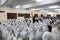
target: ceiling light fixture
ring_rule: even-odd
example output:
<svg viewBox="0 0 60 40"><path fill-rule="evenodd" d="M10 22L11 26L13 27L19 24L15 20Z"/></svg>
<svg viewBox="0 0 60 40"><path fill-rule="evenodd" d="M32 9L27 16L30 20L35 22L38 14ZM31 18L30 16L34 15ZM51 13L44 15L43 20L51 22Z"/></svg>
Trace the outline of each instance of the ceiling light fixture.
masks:
<svg viewBox="0 0 60 40"><path fill-rule="evenodd" d="M37 10L35 9L30 9L33 10Z"/></svg>
<svg viewBox="0 0 60 40"><path fill-rule="evenodd" d="M28 8L32 5L29 4L25 4L27 5L23 5L22 8Z"/></svg>
<svg viewBox="0 0 60 40"><path fill-rule="evenodd" d="M41 2L43 0L34 0L37 2Z"/></svg>
<svg viewBox="0 0 60 40"><path fill-rule="evenodd" d="M20 8L20 5L18 5L14 8Z"/></svg>
<svg viewBox="0 0 60 40"><path fill-rule="evenodd" d="M58 8L58 6L51 6L48 8Z"/></svg>
<svg viewBox="0 0 60 40"><path fill-rule="evenodd" d="M40 9L30 9L33 10L42 10Z"/></svg>

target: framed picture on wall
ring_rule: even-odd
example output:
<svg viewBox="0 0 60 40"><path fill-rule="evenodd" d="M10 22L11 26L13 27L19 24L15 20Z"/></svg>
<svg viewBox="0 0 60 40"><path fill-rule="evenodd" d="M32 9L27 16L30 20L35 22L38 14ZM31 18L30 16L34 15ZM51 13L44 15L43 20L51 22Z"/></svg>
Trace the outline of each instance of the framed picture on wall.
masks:
<svg viewBox="0 0 60 40"><path fill-rule="evenodd" d="M24 14L22 13L18 13L18 17L24 17Z"/></svg>

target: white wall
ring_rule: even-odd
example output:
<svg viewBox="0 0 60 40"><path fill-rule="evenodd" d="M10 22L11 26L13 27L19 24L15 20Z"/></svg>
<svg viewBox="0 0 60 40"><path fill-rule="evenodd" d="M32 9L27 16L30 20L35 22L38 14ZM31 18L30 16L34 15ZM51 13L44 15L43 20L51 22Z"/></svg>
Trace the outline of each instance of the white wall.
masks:
<svg viewBox="0 0 60 40"><path fill-rule="evenodd" d="M6 7L8 8L4 7L0 7L0 11L6 11L4 13L0 13L0 21L7 20L7 13L18 13L16 14L21 13L29 13L31 17L31 18L35 15L33 14L38 14L39 18L41 14L45 15L46 17L49 13L51 16L56 16L58 14L60 14L60 13L51 12L45 13L43 13L39 11L39 12L27 10L23 10L10 8ZM17 15L17 19L24 19L24 17L18 17Z"/></svg>
<svg viewBox="0 0 60 40"><path fill-rule="evenodd" d="M7 20L7 13L18 13L16 14L21 13L31 13L31 12L27 10L23 10L10 8L6 7L8 8L2 7L0 7L0 11L6 11L4 13L0 13L0 17L2 17L2 18L0 18L1 21L2 19L3 18L3 20ZM18 17L17 15L17 19L23 19L23 17ZM3 16L3 15L4 15L5 16Z"/></svg>

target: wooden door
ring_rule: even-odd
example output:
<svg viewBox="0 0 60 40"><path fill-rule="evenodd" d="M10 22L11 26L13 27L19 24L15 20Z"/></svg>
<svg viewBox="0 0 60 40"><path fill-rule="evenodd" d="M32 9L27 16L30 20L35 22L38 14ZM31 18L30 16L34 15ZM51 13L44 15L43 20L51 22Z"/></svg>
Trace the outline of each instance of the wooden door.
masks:
<svg viewBox="0 0 60 40"><path fill-rule="evenodd" d="M24 18L30 18L30 14L26 14L25 13Z"/></svg>
<svg viewBox="0 0 60 40"><path fill-rule="evenodd" d="M17 19L17 13L7 13L7 19Z"/></svg>
<svg viewBox="0 0 60 40"><path fill-rule="evenodd" d="M38 14L34 14L34 17L38 17Z"/></svg>
<svg viewBox="0 0 60 40"><path fill-rule="evenodd" d="M57 14L56 18L59 19L60 19L60 14Z"/></svg>

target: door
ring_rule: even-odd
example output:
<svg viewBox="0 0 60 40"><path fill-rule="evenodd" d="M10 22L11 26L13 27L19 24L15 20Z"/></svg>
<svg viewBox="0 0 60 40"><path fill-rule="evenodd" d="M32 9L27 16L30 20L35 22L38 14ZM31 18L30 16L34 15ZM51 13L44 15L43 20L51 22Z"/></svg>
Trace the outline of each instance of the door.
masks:
<svg viewBox="0 0 60 40"><path fill-rule="evenodd" d="M26 14L25 13L24 18L30 18L30 14Z"/></svg>
<svg viewBox="0 0 60 40"><path fill-rule="evenodd" d="M57 14L56 18L59 19L60 19L60 14Z"/></svg>
<svg viewBox="0 0 60 40"><path fill-rule="evenodd" d="M17 13L7 13L7 19L17 19Z"/></svg>

